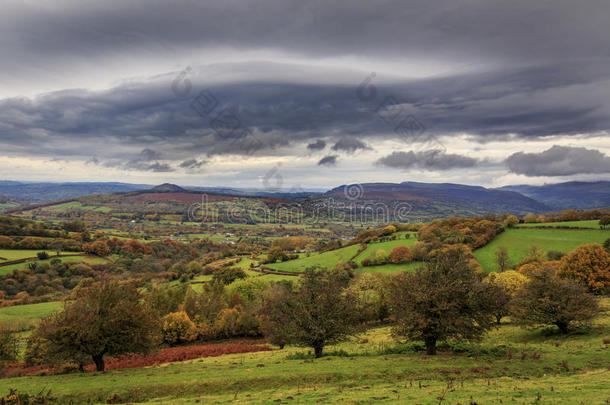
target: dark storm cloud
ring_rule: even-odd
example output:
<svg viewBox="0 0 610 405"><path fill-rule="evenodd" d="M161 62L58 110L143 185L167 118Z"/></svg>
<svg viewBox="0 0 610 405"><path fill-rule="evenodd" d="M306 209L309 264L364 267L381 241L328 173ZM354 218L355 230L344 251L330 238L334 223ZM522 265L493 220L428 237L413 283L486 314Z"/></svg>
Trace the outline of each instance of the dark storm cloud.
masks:
<svg viewBox="0 0 610 405"><path fill-rule="evenodd" d="M370 72L361 66L317 67L279 62L271 57L265 62L227 62L221 66L193 66L192 92L184 97L172 91L171 84L178 72L122 84L101 92L84 89L59 91L32 98L19 97L0 100L0 147L4 154L89 159L94 152L103 164L143 170L169 170L201 155L259 155L299 153L294 145L306 146L309 151L323 150L328 142L336 152L355 152L380 139L402 139L380 107L388 96L400 103L399 109L420 121L429 133L442 137L464 132L482 141L589 133L610 129L610 28L606 21L610 6L607 1L541 3L537 2L439 1L432 8L428 1L338 2L233 1L175 2L138 1L103 3L59 1L52 6L18 2L5 4L0 21L0 37L11 39L1 43L0 77L9 82L35 80L30 69L57 71L89 61L132 60L137 54L170 60L181 52L193 54L224 47L234 50L275 50L294 54L313 62L325 57L348 57L366 54L368 59L392 63L429 59L438 64L475 64L472 72L434 74L427 78L408 80L378 73L372 82L377 96L366 100L357 97L356 88ZM210 112L195 111L190 104L202 89L208 89L219 104ZM214 119L229 106L239 116L237 128L219 128ZM456 164L448 155L439 156L440 169ZM216 81L212 72L220 71L234 78ZM135 157L142 149L160 154ZM410 159L429 168L419 155ZM342 69L355 80L347 84ZM391 155L381 159L396 165ZM321 75L307 75L314 70Z"/></svg>
<svg viewBox="0 0 610 405"><path fill-rule="evenodd" d="M326 142L323 140L319 139L307 145L307 148L310 150L315 151L319 151L325 148L326 146Z"/></svg>
<svg viewBox="0 0 610 405"><path fill-rule="evenodd" d="M593 48L599 50L596 56L608 56L607 19L610 9L607 0L595 0L576 3L566 0L545 3L522 0L507 2L438 0L432 5L426 0L368 2L364 0L346 0L331 2L288 2L280 0L262 0L246 2L221 0L203 2L148 0L92 2L63 0L48 5L38 2L9 2L3 5L3 19L0 29L1 36L12 38L10 47L30 56L37 53L41 58L70 56L75 54L87 56L134 50L164 50L175 48L232 47L244 49L288 49L313 57L361 54L380 57L396 57L397 52L409 56L437 55L443 57L460 57L467 61L475 57L525 59L554 58L560 56L591 57Z"/></svg>
<svg viewBox="0 0 610 405"><path fill-rule="evenodd" d="M164 159L182 161L191 159L196 155L248 154L265 155L277 149L303 143L319 147L319 133L333 134L329 138L335 142L332 150L346 152L364 149L372 139L403 139L395 131L395 124L381 118L378 109L384 100L381 95L390 94L402 103L399 107L424 123L428 132L441 136L461 132L473 134L481 139L502 139L510 134L534 138L541 136L592 132L610 128L610 97L605 96L602 79L610 79L610 65L607 73L592 71L588 74L575 74L575 70L542 68L436 78L376 86L379 97L373 102L363 102L356 97L357 86L260 82L248 82L219 84L210 88L220 105L208 116L199 114L190 105L197 92L187 97L177 97L171 90L171 77L149 82L134 83L99 92L76 90L56 92L32 99L16 98L0 100L0 146L5 153L66 157L89 156L94 145L104 145L97 159L121 157L127 149L163 149ZM239 116L239 129L215 128L215 117L230 105ZM205 84L193 80L193 87L200 90ZM244 131L250 131L253 137L244 137ZM586 83L584 76L596 84ZM134 157L122 156L127 161Z"/></svg>
<svg viewBox="0 0 610 405"><path fill-rule="evenodd" d="M394 152L389 155L379 159L375 164L393 168L407 169L414 168L418 168L426 170L447 170L459 168L468 168L476 166L479 163L477 159L472 158L455 154L448 154L438 151L430 151L416 152L411 151L407 152Z"/></svg>
<svg viewBox="0 0 610 405"><path fill-rule="evenodd" d="M350 138L344 137L335 143L332 148L333 151L340 151L349 153L353 153L358 150L370 149L370 147L365 144L361 141L355 138Z"/></svg>
<svg viewBox="0 0 610 405"><path fill-rule="evenodd" d="M160 172L171 172L175 170L167 164L163 163L156 162L149 165L144 169L145 171Z"/></svg>
<svg viewBox="0 0 610 405"><path fill-rule="evenodd" d="M338 156L334 155L330 155L322 158L318 163L318 165L323 166L333 166L337 164L337 162Z"/></svg>
<svg viewBox="0 0 610 405"><path fill-rule="evenodd" d="M511 172L528 176L560 176L592 173L597 174L606 173L610 173L610 157L609 157L597 150L578 147L567 147L555 145L549 149L540 153L527 153L521 152L513 154L507 158L505 162Z"/></svg>
<svg viewBox="0 0 610 405"><path fill-rule="evenodd" d="M179 167L187 169L196 169L201 168L201 166L205 164L205 162L194 159L190 159L184 161L180 163Z"/></svg>

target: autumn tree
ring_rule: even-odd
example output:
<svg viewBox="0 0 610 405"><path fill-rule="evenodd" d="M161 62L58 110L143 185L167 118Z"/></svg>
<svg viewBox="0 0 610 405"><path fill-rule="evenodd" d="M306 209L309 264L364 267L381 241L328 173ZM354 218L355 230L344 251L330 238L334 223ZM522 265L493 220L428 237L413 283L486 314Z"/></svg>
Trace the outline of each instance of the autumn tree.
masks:
<svg viewBox="0 0 610 405"><path fill-rule="evenodd" d="M238 279L243 279L247 277L246 273L240 268L236 267L222 267L214 270L212 277L213 281L218 282L225 285L228 285Z"/></svg>
<svg viewBox="0 0 610 405"><path fill-rule="evenodd" d="M60 353L67 357L87 356L93 360L97 371L104 371L105 367L104 356L109 355L113 356L130 353L147 353L155 347L157 340L158 323L144 307L141 294L133 283L125 284L106 280L83 289L75 301L66 305L63 311L53 315L42 322L38 335L49 343L48 348L49 354Z"/></svg>
<svg viewBox="0 0 610 405"><path fill-rule="evenodd" d="M283 328L287 343L313 348L315 357L321 357L325 346L343 341L356 332L358 321L358 314L354 303L357 298L346 289L349 279L343 272L333 271L323 271L316 272L308 268L293 291L286 293L278 293L267 298L261 313L263 323L269 325L265 328ZM289 323L284 322L284 319L291 319ZM280 318L276 315L280 313L284 313Z"/></svg>
<svg viewBox="0 0 610 405"><path fill-rule="evenodd" d="M512 298L521 287L528 281L527 277L513 270L509 270L499 273L492 273L487 276L484 281L490 284L490 289L487 291L490 304L490 311L496 318L497 324L500 324L502 318L510 314L510 305Z"/></svg>
<svg viewBox="0 0 610 405"><path fill-rule="evenodd" d="M502 246L498 248L498 249L495 253L495 260L499 270L501 272L505 271L511 267L511 260L508 253L508 249L506 247Z"/></svg>
<svg viewBox="0 0 610 405"><path fill-rule="evenodd" d="M281 284L276 284L264 292L261 321L260 326L263 333L266 338L270 343L278 346L282 349L294 340L293 334L296 328L291 317L290 306L292 303L292 298L289 291L285 285Z"/></svg>
<svg viewBox="0 0 610 405"><path fill-rule="evenodd" d="M0 329L0 367L3 367L5 363L11 362L16 360L18 355L18 341L14 333L3 325Z"/></svg>
<svg viewBox="0 0 610 405"><path fill-rule="evenodd" d="M11 238L7 236L4 236L0 235L0 248L5 249L9 249L14 247L15 245L15 241Z"/></svg>
<svg viewBox="0 0 610 405"><path fill-rule="evenodd" d="M517 216L513 215L507 215L503 222L505 226L509 227L507 228L512 228L519 223L519 219Z"/></svg>
<svg viewBox="0 0 610 405"><path fill-rule="evenodd" d="M535 263L542 263L546 257L546 253L539 247L534 245L529 248L526 253L526 256L520 261L518 266L520 267L526 264Z"/></svg>
<svg viewBox="0 0 610 405"><path fill-rule="evenodd" d="M512 319L518 324L525 326L556 325L562 333L567 333L571 325L578 324L583 324L589 321L599 314L599 305L594 296L590 294L584 286L575 281L556 277L554 269L545 266L541 271L533 275L528 283L516 293L512 305Z"/></svg>
<svg viewBox="0 0 610 405"><path fill-rule="evenodd" d="M525 223L536 223L538 219L537 215L533 213L528 213L523 219Z"/></svg>
<svg viewBox="0 0 610 405"><path fill-rule="evenodd" d="M599 222L600 228L601 226L604 230L609 224L610 226L610 215L605 215L600 218Z"/></svg>
<svg viewBox="0 0 610 405"><path fill-rule="evenodd" d="M426 346L426 352L430 355L436 354L436 345L438 341L450 338L477 340L493 325L494 318L490 310L490 304L487 300L489 285L482 282L479 275L473 268L470 262L470 252L464 246L457 245L438 250L426 264L414 273L402 273L393 279L390 289L390 299L392 316L396 323L393 329L393 335L413 340L423 340Z"/></svg>
<svg viewBox="0 0 610 405"><path fill-rule="evenodd" d="M411 252L408 247L404 246L395 246L392 250L388 258L391 263L396 264L402 264L407 263L413 260L413 256Z"/></svg>
<svg viewBox="0 0 610 405"><path fill-rule="evenodd" d="M604 293L610 290L610 254L600 244L587 244L581 246L564 256L561 260L559 268L559 276L583 282L592 292L599 293Z"/></svg>
<svg viewBox="0 0 610 405"><path fill-rule="evenodd" d="M87 243L83 244L83 251L90 254L96 255L102 257L107 256L112 252L106 241L101 239L91 243Z"/></svg>
<svg viewBox="0 0 610 405"><path fill-rule="evenodd" d="M528 279L525 275L513 270L509 270L499 273L490 273L485 280L487 282L491 284L496 285L502 288L508 292L512 296L527 283Z"/></svg>
<svg viewBox="0 0 610 405"><path fill-rule="evenodd" d="M270 263L274 263L278 261L284 261L288 258L285 252L282 248L278 246L275 246L271 248L267 254L267 262Z"/></svg>

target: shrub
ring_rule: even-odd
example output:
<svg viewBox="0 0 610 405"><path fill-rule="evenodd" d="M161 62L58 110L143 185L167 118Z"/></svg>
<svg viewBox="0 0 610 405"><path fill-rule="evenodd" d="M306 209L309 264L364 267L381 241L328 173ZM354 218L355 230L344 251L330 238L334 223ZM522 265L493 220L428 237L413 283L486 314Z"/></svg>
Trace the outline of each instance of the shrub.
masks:
<svg viewBox="0 0 610 405"><path fill-rule="evenodd" d="M197 328L194 322L193 323L185 311L181 311L179 312L174 312L167 315L162 318L162 336L165 343L172 345L180 344L181 343L194 341L197 337Z"/></svg>
<svg viewBox="0 0 610 405"><path fill-rule="evenodd" d="M52 404L56 403L56 398L52 396L50 390L46 391L44 389L37 394L18 393L16 389L9 388L9 393L5 396L0 396L0 403L8 405L43 405Z"/></svg>
<svg viewBox="0 0 610 405"><path fill-rule="evenodd" d="M563 252L554 250L551 250L547 252L547 259L551 261L555 261L560 260L566 255Z"/></svg>

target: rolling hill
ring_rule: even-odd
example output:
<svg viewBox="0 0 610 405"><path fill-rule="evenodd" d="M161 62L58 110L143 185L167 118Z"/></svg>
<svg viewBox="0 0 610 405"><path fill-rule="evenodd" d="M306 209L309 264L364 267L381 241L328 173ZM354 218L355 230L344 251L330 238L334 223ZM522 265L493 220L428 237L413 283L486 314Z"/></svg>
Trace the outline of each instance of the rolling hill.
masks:
<svg viewBox="0 0 610 405"><path fill-rule="evenodd" d="M508 212L516 214L523 214L529 212L544 212L549 210L548 206L516 192L503 190L488 189L484 187L445 183L430 183L405 182L401 183L369 183L357 185L344 185L331 190L324 196L342 199L349 199L350 194L360 194L360 199L365 200L380 201L405 202L412 206L411 213L416 216L429 217L465 216L482 215L489 212L498 213Z"/></svg>
<svg viewBox="0 0 610 405"><path fill-rule="evenodd" d="M447 183L426 183L414 182L392 183L372 183L343 185L322 193L312 191L296 192L204 187L184 187L167 183L154 187L138 184L114 183L25 183L1 181L0 192L7 202L2 208L9 212L74 203L98 210L128 212L159 212L186 213L190 207L206 198L209 203L213 203L214 212L235 212L236 206L240 211L256 210L263 206L274 209L288 205L299 208L299 217L316 217L327 219L353 217L359 217L372 207L387 207L390 216L381 221L367 219L363 222L422 221L453 216L465 217L483 215L487 213L510 213L521 215L531 212L540 213L569 208L590 209L610 206L610 182L597 182L593 183L575 182L541 186L508 186L497 189ZM15 209L16 203L37 205ZM399 217L395 214L400 210L408 215ZM334 211L329 214L329 206Z"/></svg>
<svg viewBox="0 0 610 405"><path fill-rule="evenodd" d="M610 207L610 181L599 181L595 182L569 182L539 186L523 185L505 186L497 190L511 191L516 192L536 200L556 210L562 210L571 208L578 209L589 209Z"/></svg>

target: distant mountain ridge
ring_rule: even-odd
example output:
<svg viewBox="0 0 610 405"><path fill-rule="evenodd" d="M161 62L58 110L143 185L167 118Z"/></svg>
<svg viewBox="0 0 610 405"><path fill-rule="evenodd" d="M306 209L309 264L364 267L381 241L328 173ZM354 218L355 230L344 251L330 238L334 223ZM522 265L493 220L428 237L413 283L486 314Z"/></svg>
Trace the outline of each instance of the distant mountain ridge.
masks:
<svg viewBox="0 0 610 405"><path fill-rule="evenodd" d="M595 182L568 182L538 186L524 185L505 186L497 189L517 192L545 204L555 210L562 210L571 208L578 209L589 209L610 207L610 181L597 181Z"/></svg>
<svg viewBox="0 0 610 405"><path fill-rule="evenodd" d="M472 186L448 183L432 183L404 182L402 183L370 183L355 185L344 185L331 190L324 195L339 198L349 198L356 188L360 199L380 201L405 201L413 206L413 212L422 211L429 213L445 211L455 215L480 215L489 212L499 213L508 212L519 214L531 212L544 212L549 210L548 206L516 192L490 189L479 186Z"/></svg>
<svg viewBox="0 0 610 405"><path fill-rule="evenodd" d="M5 181L0 181L0 195L4 196L23 204L26 204L58 200L93 194L106 194L150 189L151 185L122 183L118 182L81 182L59 183L44 182L36 183Z"/></svg>
<svg viewBox="0 0 610 405"><path fill-rule="evenodd" d="M369 183L339 186L323 193L310 190L275 190L245 189L225 187L187 187L166 183L156 186L115 182L99 183L33 183L9 181L0 181L0 195L9 205L0 209L6 209L19 204L37 204L95 195L143 194L167 201L175 197L179 201L189 201L204 193L219 199L246 197L253 198L310 201L326 198L331 198L339 200L352 198L348 192L356 192L356 200L406 202L413 207L413 212L429 217L480 215L488 212L524 214L530 212L538 213L571 208L586 209L610 207L610 181L588 182L572 182L538 186L519 185L494 188L448 183L425 183L408 181L400 183Z"/></svg>

